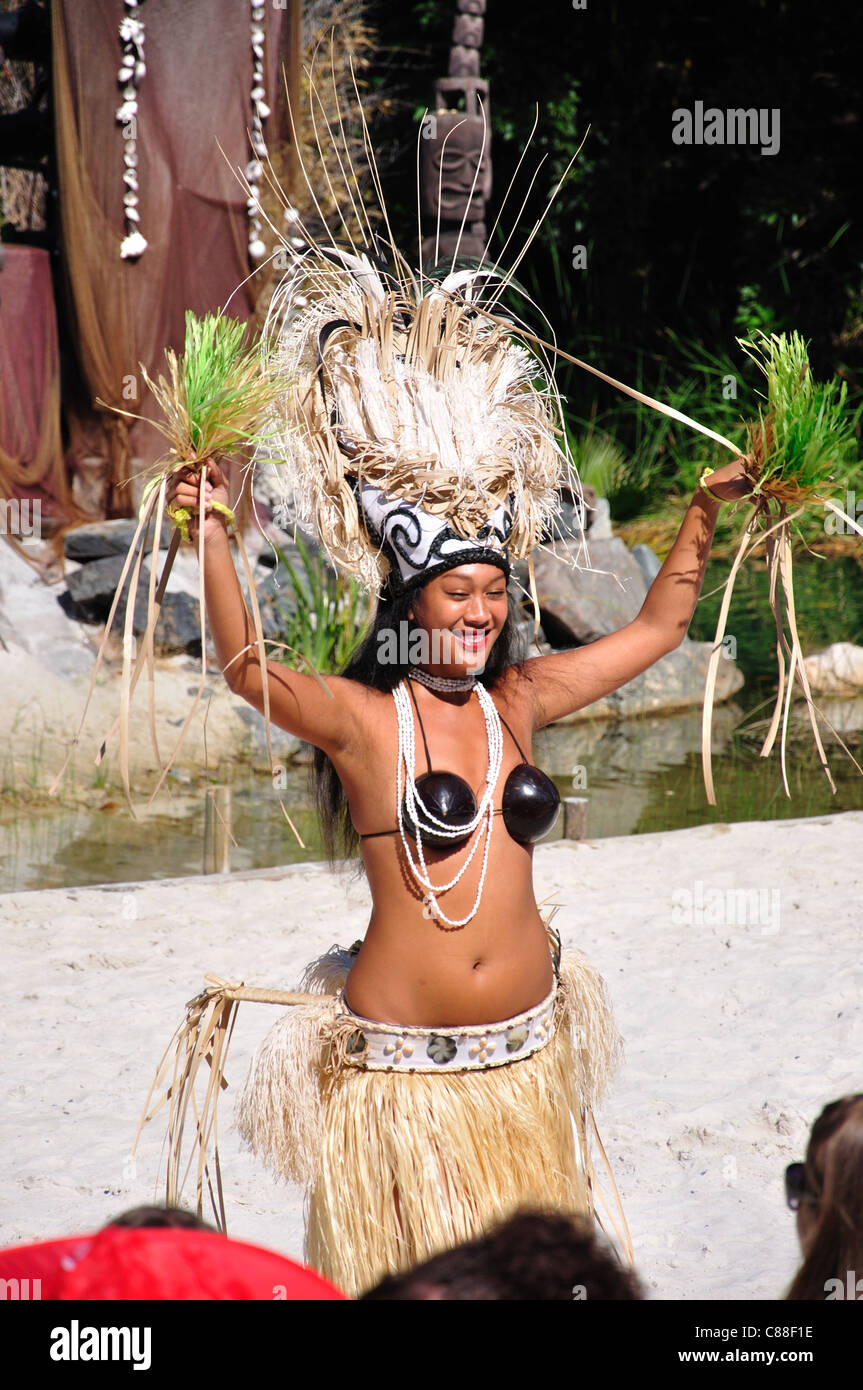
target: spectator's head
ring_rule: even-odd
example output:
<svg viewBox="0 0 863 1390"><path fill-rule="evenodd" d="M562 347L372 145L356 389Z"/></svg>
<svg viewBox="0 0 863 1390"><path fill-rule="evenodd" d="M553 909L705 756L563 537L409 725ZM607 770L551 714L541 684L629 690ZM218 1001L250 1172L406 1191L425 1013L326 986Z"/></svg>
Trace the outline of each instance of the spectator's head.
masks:
<svg viewBox="0 0 863 1390"><path fill-rule="evenodd" d="M618 1258L600 1236L592 1219L523 1211L483 1238L441 1253L407 1273L390 1277L362 1296L366 1299L411 1300L559 1300L566 1301L631 1300L643 1297L635 1274L620 1265Z"/></svg>
<svg viewBox="0 0 863 1390"><path fill-rule="evenodd" d="M115 1217L108 1223L108 1227L193 1229L208 1231L216 1229L202 1220L195 1214L182 1208L169 1206L144 1205L129 1209Z"/></svg>
<svg viewBox="0 0 863 1390"><path fill-rule="evenodd" d="M785 1175L789 1204L796 1211L798 1234L804 1260L788 1292L788 1299L822 1300L836 1287L829 1283L838 1279L844 1289L849 1271L854 1271L854 1278L863 1277L863 1093L842 1098L827 1105L813 1125L804 1164L791 1164Z"/></svg>

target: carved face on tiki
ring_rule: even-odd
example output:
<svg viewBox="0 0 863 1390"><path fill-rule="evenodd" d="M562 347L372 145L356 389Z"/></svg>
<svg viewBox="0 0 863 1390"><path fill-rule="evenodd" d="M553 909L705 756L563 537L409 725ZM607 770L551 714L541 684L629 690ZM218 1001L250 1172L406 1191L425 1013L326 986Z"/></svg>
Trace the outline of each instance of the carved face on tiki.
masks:
<svg viewBox="0 0 863 1390"><path fill-rule="evenodd" d="M435 113L435 135L423 141L422 157L423 210L436 220L438 213L438 193L440 188L440 216L442 221L461 221L468 206L467 222L481 221L484 215L484 203L491 195L491 168L488 133L483 150L484 124L482 118L453 111ZM481 153L483 163L471 198L471 190Z"/></svg>

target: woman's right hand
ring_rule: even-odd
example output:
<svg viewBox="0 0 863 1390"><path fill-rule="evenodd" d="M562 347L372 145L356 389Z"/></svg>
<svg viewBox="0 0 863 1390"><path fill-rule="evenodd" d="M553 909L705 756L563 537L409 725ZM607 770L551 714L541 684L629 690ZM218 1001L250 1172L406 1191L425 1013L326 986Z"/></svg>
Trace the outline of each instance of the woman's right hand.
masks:
<svg viewBox="0 0 863 1390"><path fill-rule="evenodd" d="M207 474L204 495L205 520L204 525L204 538L224 530L227 520L225 514L211 505L215 502L229 508L229 489L226 475L215 460L211 459L204 464L189 463L173 472L166 491L166 506L172 509L187 509L190 514L188 525L190 539L196 542L198 534L198 513L200 498L200 477L204 466Z"/></svg>

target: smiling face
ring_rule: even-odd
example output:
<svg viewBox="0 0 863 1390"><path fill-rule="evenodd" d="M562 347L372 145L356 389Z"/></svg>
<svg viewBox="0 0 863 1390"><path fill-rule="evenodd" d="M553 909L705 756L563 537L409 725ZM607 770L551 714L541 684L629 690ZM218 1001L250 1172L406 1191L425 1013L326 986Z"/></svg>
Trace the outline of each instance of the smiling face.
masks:
<svg viewBox="0 0 863 1390"><path fill-rule="evenodd" d="M469 564L448 571L425 584L414 601L409 616L429 637L420 665L443 675L457 676L474 673L483 669L508 616L506 576L495 565Z"/></svg>

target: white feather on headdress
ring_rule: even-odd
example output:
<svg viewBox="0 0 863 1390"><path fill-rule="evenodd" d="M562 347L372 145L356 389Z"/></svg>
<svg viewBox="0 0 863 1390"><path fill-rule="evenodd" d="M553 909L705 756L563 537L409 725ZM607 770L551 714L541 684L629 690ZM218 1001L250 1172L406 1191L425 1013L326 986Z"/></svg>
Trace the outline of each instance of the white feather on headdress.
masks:
<svg viewBox="0 0 863 1390"><path fill-rule="evenodd" d="M369 232L363 247L340 247L328 232L318 240L302 227L305 248L300 255L283 239L280 253L289 257L290 268L274 293L263 334L265 370L278 372L289 385L267 427L266 453L280 458L269 479L282 513L316 534L333 563L371 589L379 589L394 561L369 533L358 496L369 483L385 496L445 520L451 536L478 540L493 518L499 536L501 507L508 513L505 540L507 556L515 561L529 554L549 531L564 485L581 500L577 478L567 451L559 398L551 373L519 339L518 325L484 310L483 298L495 306L508 277L497 267L454 270L438 281L412 269L394 244L385 208L381 206L390 241ZM381 188L360 102L359 115L379 195ZM379 252L385 244L388 266Z"/></svg>
<svg viewBox="0 0 863 1390"><path fill-rule="evenodd" d="M366 535L353 484L365 482L436 515L445 515L453 532L465 538L476 535L502 503L510 509L512 524L507 547L515 560L537 546L558 507L558 489L568 478L568 460L559 445L552 398L541 363L459 292L478 277L465 271L449 289L436 285L414 300L385 285L368 260L341 254L343 265L334 265L317 246L302 259L276 292L267 327L269 359L291 384L273 422L269 448L284 460L273 477L280 497L302 525L313 526L334 562L372 588L380 585L388 563Z"/></svg>

